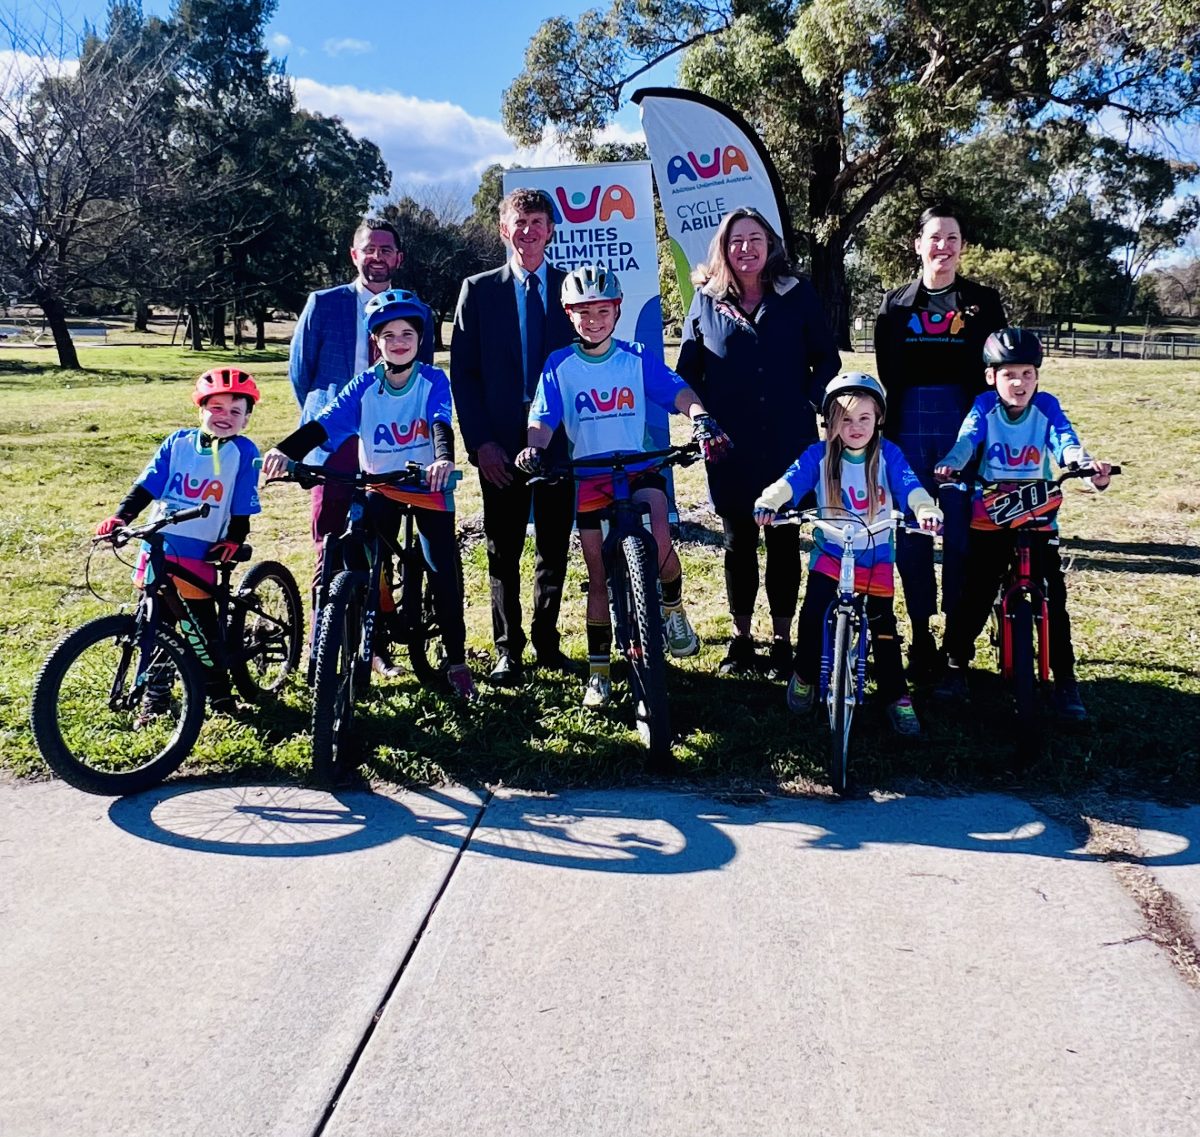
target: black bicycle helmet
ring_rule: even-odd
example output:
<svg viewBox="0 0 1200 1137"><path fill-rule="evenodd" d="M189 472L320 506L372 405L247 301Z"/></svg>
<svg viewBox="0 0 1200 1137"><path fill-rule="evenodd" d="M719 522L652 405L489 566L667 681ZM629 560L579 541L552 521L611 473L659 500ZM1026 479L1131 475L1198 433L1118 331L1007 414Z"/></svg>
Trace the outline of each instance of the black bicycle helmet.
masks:
<svg viewBox="0 0 1200 1137"><path fill-rule="evenodd" d="M832 404L835 400L844 395L869 395L877 401L880 407L880 423L886 415L887 401L886 390L878 379L864 372L848 372L840 374L830 381L825 390L822 406L822 417L828 421Z"/></svg>
<svg viewBox="0 0 1200 1137"><path fill-rule="evenodd" d="M1006 327L988 336L983 349L983 359L985 366L998 367L1008 364L1024 364L1040 367L1043 360L1043 349L1039 337L1033 332L1017 327Z"/></svg>

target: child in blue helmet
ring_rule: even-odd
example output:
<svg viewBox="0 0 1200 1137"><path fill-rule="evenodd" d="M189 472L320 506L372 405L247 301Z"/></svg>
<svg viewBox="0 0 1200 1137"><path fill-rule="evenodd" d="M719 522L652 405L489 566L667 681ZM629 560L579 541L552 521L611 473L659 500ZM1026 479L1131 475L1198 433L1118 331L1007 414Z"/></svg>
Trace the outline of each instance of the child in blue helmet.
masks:
<svg viewBox="0 0 1200 1137"><path fill-rule="evenodd" d="M376 531L395 544L402 515L397 502L416 507L416 519L429 569L435 608L448 661L447 678L454 694L472 700L478 696L466 661L462 585L454 527L453 496L448 479L455 469L450 386L444 371L417 361L426 309L407 294L390 290L371 298L366 307L367 328L380 354L379 362L355 378L316 419L301 426L267 453L262 467L266 478L285 476L288 460L299 460L317 446L333 451L349 437L358 436L360 470L380 474L401 469L412 460L425 467L429 493L388 486L373 487L368 493L368 516Z"/></svg>
<svg viewBox="0 0 1200 1137"><path fill-rule="evenodd" d="M1014 326L989 335L982 354L991 391L977 397L962 424L955 445L934 469L939 480L957 479L965 468L990 485L1051 477L1050 456L1061 468L1073 463L1097 469L1090 482L1099 491L1108 486L1110 465L1090 458L1056 398L1038 388L1043 349L1034 333ZM1015 532L992 523L982 502L983 487L975 486L962 594L947 618L944 647L947 655L947 673L934 693L944 699L961 700L967 697L966 669L974 653L974 641L983 627L1013 553ZM1055 707L1059 717L1080 722L1087 717L1074 674L1074 656L1054 511L1037 518L1032 568L1035 576L1045 580L1050 629L1050 661L1055 683Z"/></svg>
<svg viewBox="0 0 1200 1137"><path fill-rule="evenodd" d="M814 490L822 517L834 521L851 515L871 524L895 510L911 509L924 529L937 530L943 515L896 445L880 436L887 406L885 390L875 377L852 371L830 381L823 400L826 439L807 448L779 480L764 489L755 503L755 519L761 526ZM864 532L855 543L855 592L865 594L877 689L894 732L902 736L919 736L920 726L905 681L893 603L895 548L894 533L871 540ZM819 676L826 614L837 593L842 550L818 528L798 624L796 650L787 695L788 709L801 714L811 709Z"/></svg>

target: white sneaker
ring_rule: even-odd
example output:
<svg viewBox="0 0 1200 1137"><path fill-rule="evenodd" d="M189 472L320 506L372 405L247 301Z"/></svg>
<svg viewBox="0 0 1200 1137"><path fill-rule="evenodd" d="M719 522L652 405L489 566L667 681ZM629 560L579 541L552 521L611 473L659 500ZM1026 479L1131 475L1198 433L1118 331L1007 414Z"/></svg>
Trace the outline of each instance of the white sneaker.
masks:
<svg viewBox="0 0 1200 1137"><path fill-rule="evenodd" d="M585 686L582 702L583 708L596 709L608 705L611 699L611 680L609 676L597 672L590 675Z"/></svg>
<svg viewBox="0 0 1200 1137"><path fill-rule="evenodd" d="M690 624L682 606L668 613L664 611L664 632L670 655L675 658L684 658L697 654L700 649L699 638Z"/></svg>

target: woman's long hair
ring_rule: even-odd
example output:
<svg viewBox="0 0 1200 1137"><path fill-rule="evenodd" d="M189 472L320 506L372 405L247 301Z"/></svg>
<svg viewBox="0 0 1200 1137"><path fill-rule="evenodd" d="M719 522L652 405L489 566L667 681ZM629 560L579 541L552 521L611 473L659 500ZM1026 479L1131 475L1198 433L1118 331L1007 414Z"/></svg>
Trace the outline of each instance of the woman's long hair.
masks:
<svg viewBox="0 0 1200 1137"><path fill-rule="evenodd" d="M710 243L706 262L696 266L691 278L693 283L699 287L706 287L708 292L720 299L732 298L740 301L743 294L729 258L728 247L730 230L739 220L750 219L763 228L767 236L768 256L759 277L765 290L771 290L780 279L796 275L796 271L788 259L782 239L763 215L754 207L740 207L727 214L721 221Z"/></svg>
<svg viewBox="0 0 1200 1137"><path fill-rule="evenodd" d="M871 395L847 394L839 397L831 404L826 427L826 453L824 477L825 500L832 508L842 508L841 461L845 447L840 434L840 427L847 413L852 413L860 402L867 401L874 407L878 416L874 433L865 450L865 471L868 500L868 524L875 522L879 506L879 463L882 414L878 403Z"/></svg>

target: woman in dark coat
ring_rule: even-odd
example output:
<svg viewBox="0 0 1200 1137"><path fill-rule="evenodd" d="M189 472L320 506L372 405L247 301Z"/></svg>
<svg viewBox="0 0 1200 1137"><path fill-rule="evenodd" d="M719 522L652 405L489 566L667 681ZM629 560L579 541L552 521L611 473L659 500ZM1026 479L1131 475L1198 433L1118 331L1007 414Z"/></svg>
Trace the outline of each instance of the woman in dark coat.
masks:
<svg viewBox="0 0 1200 1137"><path fill-rule="evenodd" d="M724 216L710 246L707 264L699 267L693 279L699 285L685 320L677 371L700 394L706 406L733 441L733 449L721 463L706 467L711 499L724 527L726 590L735 632L720 670L724 673L747 673L758 668L752 636L752 618L759 585L759 529L753 518L753 502L764 487L777 479L817 435L815 412L826 384L839 370L839 353L815 291L789 264L780 236L757 210L743 207ZM801 575L798 526L766 529L766 590L774 635L767 668L778 677L787 677L791 666L791 626L796 611Z"/></svg>
<svg viewBox="0 0 1200 1137"><path fill-rule="evenodd" d="M888 392L889 412L882 432L898 445L927 490L937 496L933 465L951 447L973 398L986 389L982 356L983 344L990 333L1008 324L998 291L956 275L964 243L960 221L952 208L943 205L926 209L919 219L913 245L922 265L920 277L885 294L875 326L875 347L878 375ZM912 631L909 659L913 674L927 679L937 668L938 652L928 623L937 609L932 543L924 538L900 538L897 547L897 561ZM960 588L969 522L969 495L944 489L940 501L945 514L943 547L942 610L948 613Z"/></svg>

